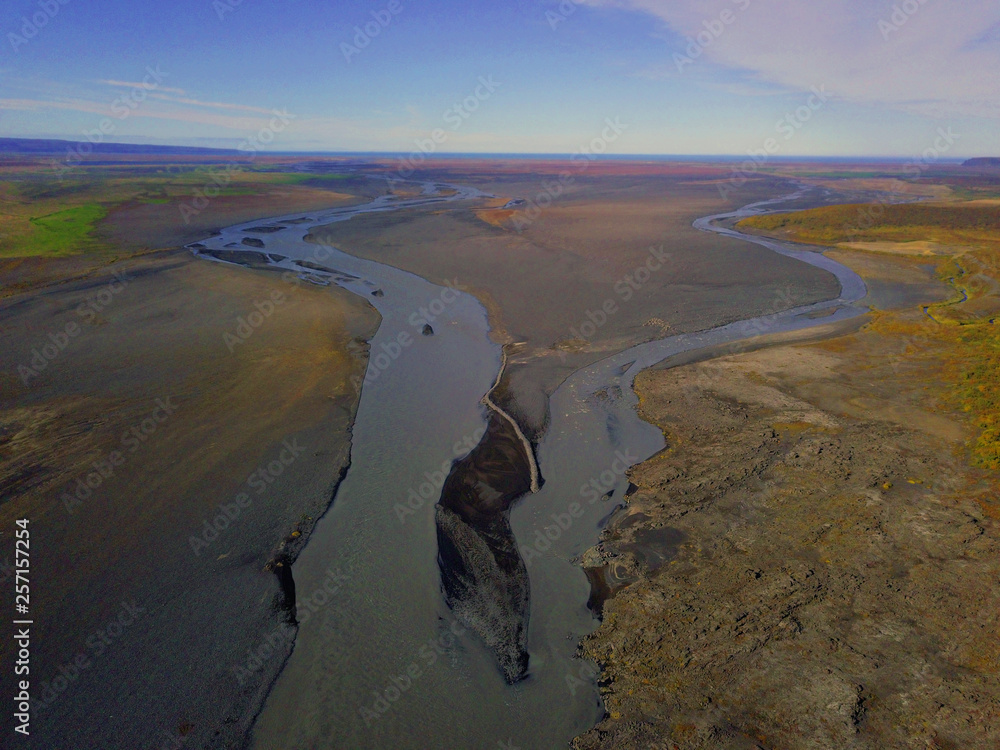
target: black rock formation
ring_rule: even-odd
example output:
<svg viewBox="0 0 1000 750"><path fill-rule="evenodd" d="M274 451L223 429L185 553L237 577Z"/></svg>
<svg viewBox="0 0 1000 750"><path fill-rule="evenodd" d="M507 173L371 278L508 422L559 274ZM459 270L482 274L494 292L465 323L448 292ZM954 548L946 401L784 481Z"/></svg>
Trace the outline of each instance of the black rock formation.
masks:
<svg viewBox="0 0 1000 750"><path fill-rule="evenodd" d="M280 231L286 228L285 226L280 226L275 225L271 226L256 226L242 230L247 233L272 233Z"/></svg>
<svg viewBox="0 0 1000 750"><path fill-rule="evenodd" d="M964 167L1000 167L1000 157L980 157L978 158L973 158L965 161L962 165Z"/></svg>
<svg viewBox="0 0 1000 750"><path fill-rule="evenodd" d="M506 680L512 684L526 676L528 667L526 646L529 609L529 578L509 524L509 511L514 502L530 490L530 467L523 444L509 423L494 412L482 441L468 456L454 463L436 509L436 518L439 553L438 559L447 604L463 624L478 634L495 655Z"/></svg>

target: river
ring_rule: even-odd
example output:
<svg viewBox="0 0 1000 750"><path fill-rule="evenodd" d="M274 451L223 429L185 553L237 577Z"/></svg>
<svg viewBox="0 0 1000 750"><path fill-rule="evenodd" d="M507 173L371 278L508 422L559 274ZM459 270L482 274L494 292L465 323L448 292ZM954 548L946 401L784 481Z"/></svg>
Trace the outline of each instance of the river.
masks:
<svg viewBox="0 0 1000 750"><path fill-rule="evenodd" d="M468 452L482 436L488 415L483 400L501 367L502 349L490 340L486 309L472 296L391 267L302 240L310 228L359 215L481 197L477 190L462 188L447 197L428 184L422 196L404 201L387 195L364 205L239 224L193 247L200 254L220 250L251 250L241 240L260 237L275 266L313 283L335 283L368 299L383 316L371 345L369 367L353 431L352 462L332 504L294 566L300 624L294 650L269 695L254 729L255 748L560 748L602 718L594 668L575 657L578 641L598 625L587 604L591 588L577 558L597 541L601 529L628 488L624 470L663 448L662 433L637 417L633 379L642 370L681 352L743 340L756 335L801 329L862 314L865 285L855 273L818 253L737 232L718 223L780 207L804 192L694 222L697 228L751 241L836 274L843 290L837 299L690 334L677 335L637 346L575 372L551 396L551 423L536 452L544 486L514 506L510 522L530 574L531 608L528 632L529 677L511 686L503 679L492 653L449 612L442 595L434 507L450 463ZM247 231L261 226L282 228L266 232Z"/></svg>

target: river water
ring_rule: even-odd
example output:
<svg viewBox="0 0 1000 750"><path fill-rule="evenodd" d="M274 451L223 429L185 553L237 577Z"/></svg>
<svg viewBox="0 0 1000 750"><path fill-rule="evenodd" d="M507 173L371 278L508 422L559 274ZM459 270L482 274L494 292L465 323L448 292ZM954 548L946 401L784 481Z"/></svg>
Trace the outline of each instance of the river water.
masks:
<svg viewBox="0 0 1000 750"><path fill-rule="evenodd" d="M301 624L292 655L271 691L255 727L255 748L561 748L603 716L592 667L576 658L577 643L598 624L587 607L590 585L575 558L596 542L603 524L628 485L624 470L664 447L660 430L638 419L632 383L638 372L672 355L769 333L799 329L858 315L866 290L860 277L824 256L716 226L715 222L773 209L803 193L695 222L696 228L744 238L834 273L843 287L839 299L696 333L674 336L638 346L573 373L551 397L551 424L538 448L539 467L546 482L540 491L518 502L510 520L531 577L530 677L511 687L503 680L490 651L451 617L442 597L433 507L451 461L467 453L483 435L487 413L480 399L492 386L501 362L501 348L490 341L486 311L474 297L430 283L411 273L302 241L309 228L358 215L478 197L470 188L444 198L427 185L424 196L404 201L385 196L363 206L258 221L231 227L199 247L218 251L251 236L261 238L281 268L303 273L296 259L322 265L329 270L306 272L311 281L336 283L368 299L384 317L371 345L369 367L353 432L352 464L328 513L320 520L294 568ZM247 233L260 225L285 227L270 233ZM431 323L434 335L422 335L424 321Z"/></svg>

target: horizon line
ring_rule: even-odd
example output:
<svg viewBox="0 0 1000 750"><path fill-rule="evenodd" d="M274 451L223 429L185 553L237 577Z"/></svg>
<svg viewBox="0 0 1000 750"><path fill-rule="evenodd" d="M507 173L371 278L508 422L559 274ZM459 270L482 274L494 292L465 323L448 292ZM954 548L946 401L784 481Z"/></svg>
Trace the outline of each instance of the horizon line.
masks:
<svg viewBox="0 0 1000 750"><path fill-rule="evenodd" d="M234 154L251 159L257 156L309 156L391 158L423 158L422 162L437 159L488 158L544 158L561 159L584 158L589 161L606 160L665 160L669 159L692 160L759 161L763 163L774 161L851 161L868 162L880 160L892 162L920 159L920 155L854 154L829 155L791 154L770 154L761 160L753 154L721 153L657 153L635 152L608 154L584 154L580 152L504 152L482 151L425 153L420 151L299 149L242 151L237 148L187 145L163 142L133 142L121 141L92 143L85 139L74 139L66 137L0 136L0 141L47 141L68 144L88 144L102 148L116 147L143 148L167 148L183 151ZM934 163L951 164L979 158L999 158L986 154L970 156L956 156L934 159ZM57 153L50 151L9 151L0 149L0 155L12 154ZM115 152L104 152L103 155L114 155Z"/></svg>

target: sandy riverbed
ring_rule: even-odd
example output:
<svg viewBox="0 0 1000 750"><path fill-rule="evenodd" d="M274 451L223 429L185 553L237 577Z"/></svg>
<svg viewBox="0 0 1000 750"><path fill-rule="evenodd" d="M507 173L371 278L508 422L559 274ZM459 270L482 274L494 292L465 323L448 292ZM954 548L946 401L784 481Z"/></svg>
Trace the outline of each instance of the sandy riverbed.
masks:
<svg viewBox="0 0 1000 750"><path fill-rule="evenodd" d="M231 746L241 738L291 643L282 636L276 577L263 569L284 539L305 535L328 504L349 456L350 429L358 397L349 380L364 373L366 356L351 357L348 346L372 336L378 315L356 297L340 290L287 284L277 275L199 261L185 251L172 251L123 262L85 279L4 300L0 349L3 353L0 465L5 501L0 508L0 530L12 529L14 518L29 517L33 530L34 697L40 701L32 728L35 747L160 746L168 735L196 746ZM80 328L63 351L25 384L16 369L70 323ZM93 474L117 452L122 460L106 478ZM239 327L244 322L273 303L274 311L257 326ZM64 675L78 657L88 665L64 684ZM13 674L7 650L0 657L3 674ZM80 491L79 480L98 486Z"/></svg>

